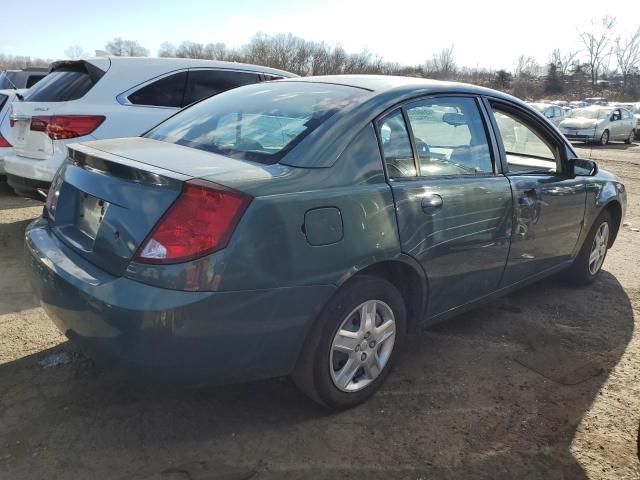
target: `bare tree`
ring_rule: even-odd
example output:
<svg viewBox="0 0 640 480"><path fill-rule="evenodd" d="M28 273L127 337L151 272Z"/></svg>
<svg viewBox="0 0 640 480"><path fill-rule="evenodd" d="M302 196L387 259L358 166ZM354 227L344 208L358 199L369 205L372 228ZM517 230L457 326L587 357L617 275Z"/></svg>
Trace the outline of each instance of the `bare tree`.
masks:
<svg viewBox="0 0 640 480"><path fill-rule="evenodd" d="M111 54L115 56L120 56L141 57L149 55L149 51L136 41L130 40L125 40L119 37L117 37L106 44L105 49Z"/></svg>
<svg viewBox="0 0 640 480"><path fill-rule="evenodd" d="M169 42L163 42L160 46L160 47L158 51L158 57L169 57L171 58L176 57L176 49L175 45Z"/></svg>
<svg viewBox="0 0 640 480"><path fill-rule="evenodd" d="M640 67L640 26L635 33L624 39L620 37L617 38L615 44L614 51L618 68L623 76L624 88L626 90L630 76Z"/></svg>
<svg viewBox="0 0 640 480"><path fill-rule="evenodd" d="M76 59L88 56L90 54L87 54L81 46L77 45L72 45L65 49L64 53L65 53L66 57L70 58L71 59Z"/></svg>
<svg viewBox="0 0 640 480"><path fill-rule="evenodd" d="M535 58L531 56L521 55L516 59L516 66L514 71L515 77L536 77L539 73L540 67Z"/></svg>
<svg viewBox="0 0 640 480"><path fill-rule="evenodd" d="M563 76L569 75L572 66L576 59L579 52L577 51L569 51L564 53L559 49L557 48L552 51L550 58L549 63L555 65L558 72Z"/></svg>
<svg viewBox="0 0 640 480"><path fill-rule="evenodd" d="M606 15L598 22L593 20L589 26L578 35L585 47L585 50L588 56L588 63L591 75L591 82L594 87L597 83L599 74L605 62L611 56L611 46L613 31L617 18Z"/></svg>

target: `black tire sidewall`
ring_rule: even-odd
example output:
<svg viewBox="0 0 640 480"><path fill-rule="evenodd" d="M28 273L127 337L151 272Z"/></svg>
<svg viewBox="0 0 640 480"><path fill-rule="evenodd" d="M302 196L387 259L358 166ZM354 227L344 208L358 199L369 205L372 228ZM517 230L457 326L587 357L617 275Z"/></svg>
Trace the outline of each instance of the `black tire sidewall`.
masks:
<svg viewBox="0 0 640 480"><path fill-rule="evenodd" d="M601 146L605 146L609 143L610 137L609 131L607 130L605 130L602 135L599 143L600 143ZM605 134L606 136L606 142L605 139Z"/></svg>
<svg viewBox="0 0 640 480"><path fill-rule="evenodd" d="M602 264L595 274L591 274L589 267L589 258L596 233L599 228L604 222L608 223L610 235L612 234L612 218L609 212L606 210L601 212L592 225L591 229L582 246L580 251L575 260L569 272L570 278L574 283L583 284L591 283L599 274L606 259L606 254Z"/></svg>
<svg viewBox="0 0 640 480"><path fill-rule="evenodd" d="M332 299L327 305L318 319L320 323L319 338L315 351L313 363L313 379L316 392L319 399L329 407L338 409L349 408L363 402L372 395L382 385L392 369L395 362L404 345L406 334L406 308L401 294L392 284L381 278L365 275L353 279L339 292ZM358 392L349 393L341 391L334 385L329 369L329 361L332 343L335 335L345 318L355 308L366 301L376 299L384 302L392 309L396 324L396 333L393 350L389 359L382 372L374 381Z"/></svg>

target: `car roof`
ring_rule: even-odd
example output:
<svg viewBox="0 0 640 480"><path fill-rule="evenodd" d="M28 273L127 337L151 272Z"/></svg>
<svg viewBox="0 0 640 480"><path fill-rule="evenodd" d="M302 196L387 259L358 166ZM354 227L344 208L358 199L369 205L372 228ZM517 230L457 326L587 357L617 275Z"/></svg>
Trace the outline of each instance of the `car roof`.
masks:
<svg viewBox="0 0 640 480"><path fill-rule="evenodd" d="M465 83L444 81L423 78L385 75L347 74L343 75L311 76L282 80L287 81L323 83L341 85L367 90L376 94L391 92L399 94L418 91L422 94L451 92L493 96L515 101L521 104L521 100L498 91Z"/></svg>
<svg viewBox="0 0 640 480"><path fill-rule="evenodd" d="M184 58L133 57L107 56L89 57L78 60L70 60L72 62L81 61L94 62L109 61L112 67L131 68L165 68L169 69L194 68L216 68L225 69L242 70L272 74L289 78L298 76L290 72L264 66L258 65L212 60ZM53 62L52 65L65 62L69 60L63 60L59 62Z"/></svg>

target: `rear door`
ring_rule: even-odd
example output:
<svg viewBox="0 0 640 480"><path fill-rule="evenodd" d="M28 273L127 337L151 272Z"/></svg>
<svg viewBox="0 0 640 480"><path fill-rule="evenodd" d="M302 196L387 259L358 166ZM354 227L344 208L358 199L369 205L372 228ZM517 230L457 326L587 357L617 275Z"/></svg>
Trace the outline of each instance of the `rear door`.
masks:
<svg viewBox="0 0 640 480"><path fill-rule="evenodd" d="M503 285L508 285L562 264L572 258L583 224L586 196L586 186L584 177L570 177L566 171L568 150L562 137L534 115L519 106L492 99L489 104L492 111L503 160L503 168L511 184L514 197L514 226L510 252Z"/></svg>
<svg viewBox="0 0 640 480"><path fill-rule="evenodd" d="M475 97L428 97L407 104L376 121L387 173L394 197L402 250L420 261L427 275L429 284L428 316L434 316L493 292L499 285L507 259L512 215L512 197L508 180L497 170L494 158L495 146L487 133L486 122Z"/></svg>

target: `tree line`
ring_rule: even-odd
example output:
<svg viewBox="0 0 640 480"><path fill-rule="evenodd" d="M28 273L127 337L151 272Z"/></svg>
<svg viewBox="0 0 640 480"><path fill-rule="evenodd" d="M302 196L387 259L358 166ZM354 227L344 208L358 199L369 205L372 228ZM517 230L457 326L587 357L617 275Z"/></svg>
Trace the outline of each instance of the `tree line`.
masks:
<svg viewBox="0 0 640 480"><path fill-rule="evenodd" d="M629 36L617 35L615 29L617 22L614 17L606 16L576 30L581 49L572 50L555 49L549 55L547 62L541 66L533 56L522 55L517 58L512 68L495 70L459 66L456 62L454 44L434 54L421 65L410 66L388 61L366 50L354 53L348 52L342 47L307 40L289 33L270 35L258 33L246 44L240 47L230 47L223 43L202 43L187 41L177 44L164 42L156 54L160 57L193 58L259 64L292 72L302 76L337 74L374 74L403 75L469 82L503 90L523 98L531 98L543 95L563 95L569 98L578 98L604 92L612 96L634 100L640 97L640 27ZM150 51L137 41L116 38L104 45L105 51L114 56L149 56ZM48 64L49 60L26 57L14 57L0 54L0 69ZM81 46L74 45L65 50L67 58L80 58L88 55Z"/></svg>

